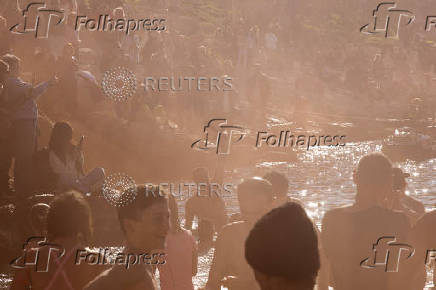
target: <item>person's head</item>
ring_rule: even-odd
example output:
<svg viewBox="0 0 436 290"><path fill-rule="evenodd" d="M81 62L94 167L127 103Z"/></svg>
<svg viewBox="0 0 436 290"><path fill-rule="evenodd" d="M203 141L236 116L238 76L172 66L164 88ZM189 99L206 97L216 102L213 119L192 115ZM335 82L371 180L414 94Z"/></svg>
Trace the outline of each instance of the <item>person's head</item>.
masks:
<svg viewBox="0 0 436 290"><path fill-rule="evenodd" d="M393 168L393 190L395 191L399 191L404 192L406 188L407 184L406 178L410 177L410 174L408 173L404 173L401 168Z"/></svg>
<svg viewBox="0 0 436 290"><path fill-rule="evenodd" d="M240 184L238 186L237 190L240 209L243 219L250 222L254 222L260 217L264 214L271 209L272 204L273 200L273 188L270 182L266 180L259 177L253 177L255 178L246 179Z"/></svg>
<svg viewBox="0 0 436 290"><path fill-rule="evenodd" d="M56 196L54 200L50 204L50 208L47 217L47 232L49 240L53 241L59 239L71 239L72 242L79 242L87 245L91 240L92 234L92 220L91 211L89 206L83 195L75 191L70 191Z"/></svg>
<svg viewBox="0 0 436 290"><path fill-rule="evenodd" d="M158 186L149 184L137 186L137 195L134 201L127 205L118 208L118 216L121 228L125 235L129 247L135 250L148 251L165 248L165 241L169 228L169 220L170 216L167 195L160 191Z"/></svg>
<svg viewBox="0 0 436 290"><path fill-rule="evenodd" d="M384 155L380 153L373 153L365 156L360 159L358 166L353 175L353 179L357 187L357 199L366 200L370 200L376 202L384 200L392 191L393 177L393 173L391 161Z"/></svg>
<svg viewBox="0 0 436 290"><path fill-rule="evenodd" d="M312 290L316 281L316 277L320 267L320 261L317 235L313 223L308 217L304 209L297 203L289 202L281 206L272 210L264 216L256 223L246 239L245 246L245 256L248 263L253 269L255 274L256 279L262 290L280 290L284 289L293 290Z"/></svg>
<svg viewBox="0 0 436 290"><path fill-rule="evenodd" d="M275 171L271 171L264 176L264 179L269 181L272 185L273 189L273 195L277 198L275 199L282 200L287 199L287 195L289 186L288 184L288 180L284 174Z"/></svg>
<svg viewBox="0 0 436 290"><path fill-rule="evenodd" d="M194 182L198 184L201 183L208 183L209 181L209 173L207 168L203 167L199 167L194 169L193 174L192 172Z"/></svg>
<svg viewBox="0 0 436 290"><path fill-rule="evenodd" d="M50 207L48 204L42 203L36 203L38 204L33 205L31 209L30 214L31 227L35 236L45 236L46 234L47 226L46 228L47 221L47 217Z"/></svg>
<svg viewBox="0 0 436 290"><path fill-rule="evenodd" d="M19 75L20 69L20 65L21 59L16 56L12 54L7 54L2 57L2 60L9 65L9 72L12 77L18 77Z"/></svg>
<svg viewBox="0 0 436 290"><path fill-rule="evenodd" d="M68 148L72 141L73 134L73 130L69 123L63 121L61 122L57 122L54 126L50 137L49 144L49 149L54 151L58 156L62 158L66 153Z"/></svg>

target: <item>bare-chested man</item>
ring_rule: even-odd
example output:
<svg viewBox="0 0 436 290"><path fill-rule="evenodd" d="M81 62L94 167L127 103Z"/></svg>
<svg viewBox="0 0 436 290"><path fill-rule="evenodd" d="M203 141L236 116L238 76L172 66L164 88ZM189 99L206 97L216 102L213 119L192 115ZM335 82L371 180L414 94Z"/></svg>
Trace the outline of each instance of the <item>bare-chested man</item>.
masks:
<svg viewBox="0 0 436 290"><path fill-rule="evenodd" d="M198 192L186 202L185 215L185 228L191 231L194 217L197 216L198 220L199 245L200 250L205 249L211 246L213 239L214 232L219 232L224 225L226 224L227 220L225 209L225 205L222 197L210 191L211 186L208 186L206 192ZM198 189L200 184L210 185L211 182L209 176L208 170L202 167L194 170L193 177Z"/></svg>
<svg viewBox="0 0 436 290"><path fill-rule="evenodd" d="M224 227L217 238L215 252L206 287L206 289L215 290L219 289L223 285L232 290L254 290L259 289L253 273L245 259L244 248L244 244L250 230L258 219L271 209L272 203L272 185L267 181L261 178L253 178L243 181L238 187L238 196L240 209L242 216L242 221L231 223Z"/></svg>
<svg viewBox="0 0 436 290"><path fill-rule="evenodd" d="M383 154L375 153L363 157L360 161L357 169L354 173L353 180L357 187L356 202L351 206L334 209L326 213L323 222L323 227L321 235L325 252L331 268L335 290L395 290L402 289L409 290L413 288L408 287L405 272L408 261L404 256L411 253L405 251L398 256L399 264L398 272L395 268L391 269L391 262L386 266L375 265L374 258L378 264L390 252L390 259L396 259L394 252L398 247L394 245L390 248L390 243L401 243L408 244L408 236L410 229L408 218L402 213L394 212L386 208L386 198L392 193L393 171L391 163Z"/></svg>

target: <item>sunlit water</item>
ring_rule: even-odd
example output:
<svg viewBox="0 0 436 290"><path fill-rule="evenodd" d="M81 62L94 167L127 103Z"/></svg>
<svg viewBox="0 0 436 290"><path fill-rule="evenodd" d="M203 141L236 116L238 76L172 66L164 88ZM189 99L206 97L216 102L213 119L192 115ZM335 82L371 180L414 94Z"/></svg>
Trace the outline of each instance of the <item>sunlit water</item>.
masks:
<svg viewBox="0 0 436 290"><path fill-rule="evenodd" d="M363 143L349 144L345 147L315 148L308 151L301 151L299 155L299 162L292 164L281 162L257 164L256 168L242 168L228 173L225 182L238 184L242 178L254 176L272 169L286 174L289 180L289 196L300 199L304 204L308 213L319 228L325 212L333 208L353 203L355 194L355 189L352 179L352 173L361 157L369 153L381 150L381 142L365 142ZM424 203L427 211L434 209L436 196L436 158L421 163L407 162L396 164L411 175L409 182L407 194L416 198ZM199 255L199 270L197 276L193 279L195 288L202 287L206 284L214 249L210 249L207 253ZM229 215L238 212L238 204L236 196L224 197ZM11 278L3 274L0 278L0 288L5 289ZM184 216L184 206L185 200L179 200L180 216Z"/></svg>
<svg viewBox="0 0 436 290"><path fill-rule="evenodd" d="M369 153L381 151L381 142L362 142L364 143L349 144L345 147L323 147L312 149L308 151L302 151L299 155L300 162L293 164L282 162L267 163L257 164L257 168L243 168L228 174L226 182L239 183L242 178L257 175L261 172L273 169L286 174L289 180L289 196L300 199L304 203L306 210L319 228L325 211L354 202L355 188L352 179L352 173L361 157ZM427 211L434 209L436 197L436 158L421 163L409 162L394 164L410 174L408 189L406 193L424 203ZM213 254L213 248L207 253L199 257L199 271L194 280L196 288L204 286L207 281L208 273ZM238 212L238 204L236 196L225 199L229 215ZM181 202L180 212L183 213L183 202Z"/></svg>

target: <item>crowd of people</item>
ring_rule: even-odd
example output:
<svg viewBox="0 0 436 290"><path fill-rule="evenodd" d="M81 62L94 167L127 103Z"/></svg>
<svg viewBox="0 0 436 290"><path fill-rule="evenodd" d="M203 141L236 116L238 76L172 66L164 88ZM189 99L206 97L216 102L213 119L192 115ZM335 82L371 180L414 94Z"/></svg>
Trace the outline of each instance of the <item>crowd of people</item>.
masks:
<svg viewBox="0 0 436 290"><path fill-rule="evenodd" d="M361 158L353 177L357 192L354 205L329 210L323 218L321 231L316 227L299 200L287 198L283 193L289 191L286 175L272 171L262 177L245 178L237 187L240 214L225 218L223 226L217 226L212 230L217 240L211 244L215 249L207 283L203 289L221 289L222 285L230 289L294 290L325 289L384 289L423 289L427 280L426 267L431 265L426 256L434 244L435 238L431 232L435 211L426 213L421 203L404 195L407 175L393 166L389 159L380 153L372 153ZM192 281L198 270L198 244L192 233L181 225L177 202L173 196L158 186L138 185L138 194L135 201L123 207L117 208L118 218L125 240L123 251L124 255L138 255L142 253L165 253L165 262L158 264L133 264L126 268L126 261L119 261L95 264L77 264L78 250L91 245L93 229L92 214L85 196L77 191L68 191L57 195L46 209L38 209L43 221L35 234L42 234L48 238L48 243L40 247L40 255L46 258L52 245L61 245L65 250L65 256L49 260L48 271L41 273L29 267L15 271L12 289L74 289L157 289L156 271L159 271L160 289L194 289ZM382 238L389 238L398 245L412 245L416 254L409 259L399 251L396 257L394 249L378 248L379 253L372 253L373 248ZM209 202L207 197L202 198L206 201L196 206L203 211L215 211L222 208L220 203ZM199 214L199 227L205 226L202 222L216 223L220 218ZM361 266L367 256L369 261L374 258L372 270ZM384 267L392 267L390 259L397 259L396 271L385 271ZM210 241L199 240L200 244Z"/></svg>
<svg viewBox="0 0 436 290"><path fill-rule="evenodd" d="M230 215L224 198L211 192L204 196L194 195L185 202L183 218L178 200L157 185L137 185L135 201L114 209L124 243L121 250L125 257L135 256L135 263L127 267L129 260L103 256L103 263L77 263L78 252L86 248L91 252L106 245L94 243L95 218L99 209L91 211L94 196L99 195L107 174L122 167L141 175L145 169L149 179L158 184L164 174L156 168L163 162L168 162L168 151L174 149L177 162L170 160L171 167L177 167L196 184L224 183L224 165L219 161L212 178L210 164L187 171L188 157L175 147L172 137L181 126L186 136L213 113L254 124L264 124L274 106L281 111L293 108L301 126L310 116L297 110L330 107L327 101L316 101L331 87L348 87L351 91L362 92L374 81L377 93L365 95L378 103L381 90L404 80L404 75L392 73L385 69L408 50L363 51L352 44L338 57L334 47L325 48L336 56L325 59L315 51L297 43L303 34L299 29L310 27L299 14L303 9L293 1L273 1L249 11L247 1L215 3L209 15L194 1L145 1L167 20L168 30L130 35L119 31L106 33L74 30L74 16L85 15L96 18L106 14L118 19L141 16L148 10L134 1L49 0L46 4L51 9L64 11L65 25L50 27L50 36L43 40L30 35L10 33L12 25L23 22L21 18L30 0L7 1L0 11L0 218L15 217L7 232L0 228L0 249L13 253L30 237L46 237L45 243L27 244L22 251L29 254L26 259L47 257L47 272L21 264L13 272L12 290L31 289L61 290L158 289L157 271L161 290L194 290L193 278L199 272L199 257L213 248L213 258L204 290L218 290L223 286L233 290L327 290L331 287L336 290L421 290L427 281L428 251L434 248L436 238L431 229L436 215L434 211L426 213L424 205L406 194L408 175L380 153L367 154L360 161L352 177L357 190L354 205L327 211L320 229L313 223L300 199L289 198L289 177L274 170L262 177L250 176L237 185L238 213ZM237 83L230 92L211 92L207 98L199 91L180 92L172 91L151 92L139 87L131 98L119 103L104 95L100 83L106 71L119 66L126 67L140 77L200 76L233 77ZM407 257L396 247L399 266L394 271L383 271L394 250L377 248L379 256L373 257L376 243L388 237L396 245L409 245L414 248L414 255ZM298 71L291 79L294 92L289 100L276 103L279 80L270 74ZM136 256L165 254L165 263L136 263ZM196 12L210 21L209 25L192 22ZM52 245L60 246L64 251L60 257L52 257ZM338 72L326 70L343 66L351 69ZM359 65L371 59L369 70ZM433 73L434 65L425 66L426 73ZM298 57L282 57L291 51ZM260 26L259 19L265 20L266 25ZM315 74L315 85L309 81ZM161 140L170 139L163 147ZM142 166L132 165L135 160Z"/></svg>

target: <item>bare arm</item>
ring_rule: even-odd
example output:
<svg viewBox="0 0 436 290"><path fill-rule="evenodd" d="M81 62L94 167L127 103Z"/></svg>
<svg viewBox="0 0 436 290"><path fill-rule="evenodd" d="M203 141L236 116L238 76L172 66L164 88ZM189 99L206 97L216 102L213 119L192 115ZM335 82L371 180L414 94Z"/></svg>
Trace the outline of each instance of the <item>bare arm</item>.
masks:
<svg viewBox="0 0 436 290"><path fill-rule="evenodd" d="M224 238L225 238L222 231L218 236L216 241L216 245L213 259L211 267L209 273L208 281L206 287L207 290L221 290L221 282L224 277L226 277L225 268L225 261L226 259L224 250L225 246Z"/></svg>
<svg viewBox="0 0 436 290"><path fill-rule="evenodd" d="M197 243L198 242L194 241L195 244L194 245L192 259L192 276L196 276L198 271L198 248Z"/></svg>
<svg viewBox="0 0 436 290"><path fill-rule="evenodd" d="M189 230L192 230L192 225L194 217L194 214L192 204L192 199L191 199L187 201L185 207L185 225L184 227Z"/></svg>

